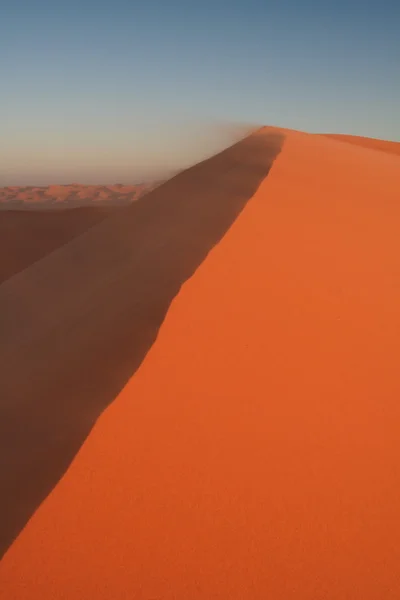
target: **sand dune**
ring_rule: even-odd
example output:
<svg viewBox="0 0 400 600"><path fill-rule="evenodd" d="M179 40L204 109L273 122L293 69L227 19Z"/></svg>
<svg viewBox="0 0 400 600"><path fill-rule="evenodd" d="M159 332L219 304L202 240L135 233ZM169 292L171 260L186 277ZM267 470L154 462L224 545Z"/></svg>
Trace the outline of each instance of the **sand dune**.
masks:
<svg viewBox="0 0 400 600"><path fill-rule="evenodd" d="M69 185L52 185L45 187L15 187L0 188L0 283L14 274L27 267L93 226L122 207L129 205L156 187L158 182L137 185L125 186L119 184L106 186L73 184Z"/></svg>
<svg viewBox="0 0 400 600"><path fill-rule="evenodd" d="M0 283L42 258L57 248L65 244L116 211L120 207L112 206L91 206L65 210L3 210L0 215Z"/></svg>
<svg viewBox="0 0 400 600"><path fill-rule="evenodd" d="M0 359L3 366L1 440L11 459L2 467L0 511L7 530L1 541L5 549L38 506L38 510L6 553L0 567L0 600L129 599L334 600L397 600L400 596L400 526L399 421L400 292L399 277L400 175L398 157L385 152L371 152L321 136L284 132L284 144L277 133L266 128L220 155L177 176L143 200L113 216L0 286L0 316L4 333ZM80 450L75 454L102 410L107 406Z"/></svg>
<svg viewBox="0 0 400 600"><path fill-rule="evenodd" d="M400 155L400 142L389 141L359 136L354 136L342 134L325 134L330 138L360 146L371 149L378 150L397 155Z"/></svg>
<svg viewBox="0 0 400 600"><path fill-rule="evenodd" d="M154 188L159 182L136 185L82 185L78 184L62 185L53 185L40 187L36 186L11 186L0 188L0 210L14 208L26 208L32 210L36 209L40 210L47 209L73 208L85 206L117 206L129 204Z"/></svg>
<svg viewBox="0 0 400 600"><path fill-rule="evenodd" d="M171 302L186 279L190 277L214 245L219 241L268 172L280 147L281 137L278 133L266 138L250 138L215 157L179 175L134 204L123 209L0 285L0 313L2 337L0 360L4 373L0 381L0 454L5 460L0 471L0 514L2 522L0 549L4 551L66 469L101 412L116 396L140 364L155 338Z"/></svg>

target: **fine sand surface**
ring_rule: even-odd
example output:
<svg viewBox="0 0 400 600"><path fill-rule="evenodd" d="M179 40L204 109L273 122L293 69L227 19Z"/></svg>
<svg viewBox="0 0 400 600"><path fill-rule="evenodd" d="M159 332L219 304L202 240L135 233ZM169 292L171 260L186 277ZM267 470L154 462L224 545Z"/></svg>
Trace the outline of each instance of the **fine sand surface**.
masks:
<svg viewBox="0 0 400 600"><path fill-rule="evenodd" d="M65 244L116 211L119 207L83 207L74 209L58 210L0 210L0 283L47 255L48 253Z"/></svg>
<svg viewBox="0 0 400 600"><path fill-rule="evenodd" d="M0 567L0 600L122 599L149 600L311 600L397 600L400 596L400 475L399 466L400 381L398 365L400 353L400 157L331 140L327 137L285 132L284 144L267 128L219 156L183 173L151 194L150 209L142 202L107 220L0 286L0 314L10 316L5 331L5 415L19 436L6 439L11 459L4 470L6 497L0 508L14 523L7 535L9 541L67 466L102 408L108 405L65 474L6 553ZM129 363L112 386L103 372L115 354ZM135 253L142 228L163 238L140 246L143 269ZM141 312L155 327L148 342L142 328L129 325ZM196 259L174 272L185 250L190 256L196 246ZM172 283L159 310L161 276L165 287ZM167 222L176 245L166 238L161 222ZM99 403L98 381L109 390ZM124 380L126 385L111 405L112 395ZM221 225L211 234L207 227L217 218ZM31 484L39 471L43 482L40 487ZM64 286L56 275L60 268L67 278ZM15 498L20 498L19 514L14 510ZM33 347L40 355L32 366ZM131 308L132 297L138 302L137 312ZM151 350L137 353L141 343Z"/></svg>
<svg viewBox="0 0 400 600"><path fill-rule="evenodd" d="M326 136L336 140L349 143L371 149L378 150L397 155L400 155L400 142L389 141L371 138L360 136L354 136L342 134L325 134Z"/></svg>

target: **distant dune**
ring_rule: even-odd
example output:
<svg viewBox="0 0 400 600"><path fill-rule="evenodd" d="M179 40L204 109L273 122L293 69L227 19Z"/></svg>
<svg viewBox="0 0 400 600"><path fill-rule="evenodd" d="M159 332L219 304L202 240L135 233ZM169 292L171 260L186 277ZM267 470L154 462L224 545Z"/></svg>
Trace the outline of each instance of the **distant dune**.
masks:
<svg viewBox="0 0 400 600"><path fill-rule="evenodd" d="M0 188L0 209L18 208L43 209L71 208L91 205L100 206L107 206L126 205L137 199L155 187L156 183L134 185L82 185L78 184L62 185L52 185L45 187L23 186L12 186Z"/></svg>
<svg viewBox="0 0 400 600"><path fill-rule="evenodd" d="M371 149L378 150L393 154L400 155L400 142L387 141L383 140L359 136L354 136L342 134L325 134L326 136L336 140L349 143Z"/></svg>
<svg viewBox="0 0 400 600"><path fill-rule="evenodd" d="M0 288L0 490L0 550L5 553L0 566L0 600L129 600L398 600L400 596L400 436L400 282L400 157L390 152L372 151L328 137L265 127L223 152L187 170L3 282Z"/></svg>

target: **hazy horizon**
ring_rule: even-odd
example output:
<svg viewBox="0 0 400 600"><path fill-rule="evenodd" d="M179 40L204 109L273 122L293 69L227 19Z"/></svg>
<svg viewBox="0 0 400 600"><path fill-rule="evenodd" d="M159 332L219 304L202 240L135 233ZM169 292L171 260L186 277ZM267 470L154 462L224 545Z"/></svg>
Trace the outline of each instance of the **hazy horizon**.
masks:
<svg viewBox="0 0 400 600"><path fill-rule="evenodd" d="M258 0L234 1L228 6L207 0L199 4L155 0L145 5L121 0L111 3L73 0L60 6L43 0L4 6L0 25L0 50L2 57L0 112L0 185L44 185L56 183L136 183L150 179L158 179L218 151L239 137L245 123L280 126L318 133L345 133L400 141L398 110L400 103L400 40L398 34L400 6L392 0L319 3L285 0L278 4Z"/></svg>
<svg viewBox="0 0 400 600"><path fill-rule="evenodd" d="M110 149L104 148L100 150L93 144L65 147L51 156L37 160L36 165L32 166L33 158L28 169L21 170L21 163L17 163L16 157L24 154L16 144L14 156L9 153L4 157L0 166L0 186L33 186L62 185L77 183L84 185L97 184L137 184L161 180L171 177L177 172L211 156L237 141L253 130L254 126L235 123L216 123L209 121L187 122L178 121L167 124L143 127L137 134L136 140L125 139L125 143L118 147L110 141ZM8 157L14 158L15 164L14 168L4 168Z"/></svg>

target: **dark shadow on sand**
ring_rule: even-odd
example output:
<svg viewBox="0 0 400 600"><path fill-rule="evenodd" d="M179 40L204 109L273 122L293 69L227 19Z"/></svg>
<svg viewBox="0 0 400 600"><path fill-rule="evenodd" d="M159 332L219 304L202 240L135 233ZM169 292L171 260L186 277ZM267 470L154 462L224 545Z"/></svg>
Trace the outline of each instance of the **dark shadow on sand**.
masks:
<svg viewBox="0 0 400 600"><path fill-rule="evenodd" d="M39 210L9 209L0 210L0 284L12 276L44 257L50 252L67 243L118 210L120 206L102 207L82 207L52 210L46 209Z"/></svg>
<svg viewBox="0 0 400 600"><path fill-rule="evenodd" d="M219 154L181 173L134 204L118 212L3 283L0 289L0 556L5 552L38 507L61 478L102 412L115 398L140 365L154 341L170 305L183 283L189 278L227 231L267 175L282 146L283 136L272 132L268 135L253 135ZM132 437L136 424L132 421Z"/></svg>

